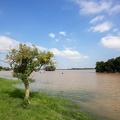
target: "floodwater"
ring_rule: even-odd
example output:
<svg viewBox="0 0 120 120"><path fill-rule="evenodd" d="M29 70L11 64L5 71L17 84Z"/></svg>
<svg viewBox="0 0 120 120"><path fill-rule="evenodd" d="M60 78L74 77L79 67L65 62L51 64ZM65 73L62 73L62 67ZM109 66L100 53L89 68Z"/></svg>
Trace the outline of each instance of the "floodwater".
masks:
<svg viewBox="0 0 120 120"><path fill-rule="evenodd" d="M47 72L46 70L45 74L43 71L39 72L36 72L32 73L31 77L33 77L36 81L30 85L31 89L31 90L35 90L48 92L55 95L59 95L58 94L62 96L70 99L78 103L81 107L83 109L93 116L98 120L120 120L120 74L116 73L97 73L93 70L55 70L57 71ZM12 78L11 73L12 72L2 72L1 70L0 75L0 77L7 77ZM21 87L21 84L20 86L17 87Z"/></svg>

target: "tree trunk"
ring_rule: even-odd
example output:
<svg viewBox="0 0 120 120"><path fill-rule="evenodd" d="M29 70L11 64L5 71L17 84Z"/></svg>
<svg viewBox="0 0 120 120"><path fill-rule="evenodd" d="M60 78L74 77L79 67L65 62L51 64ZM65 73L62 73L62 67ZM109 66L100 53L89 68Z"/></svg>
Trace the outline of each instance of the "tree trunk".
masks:
<svg viewBox="0 0 120 120"><path fill-rule="evenodd" d="M30 90L29 83L28 84L24 84L25 86L25 98L24 98L28 105L29 104L30 104L29 98L29 94Z"/></svg>

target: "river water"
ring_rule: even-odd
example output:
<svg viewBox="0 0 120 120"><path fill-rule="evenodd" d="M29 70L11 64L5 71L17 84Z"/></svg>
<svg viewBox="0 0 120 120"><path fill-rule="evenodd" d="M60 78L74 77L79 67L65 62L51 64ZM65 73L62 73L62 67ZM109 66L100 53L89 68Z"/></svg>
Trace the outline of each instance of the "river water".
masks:
<svg viewBox="0 0 120 120"><path fill-rule="evenodd" d="M59 95L58 94L62 96L72 100L79 104L83 109L92 115L98 120L120 120L120 74L116 73L96 73L95 70L58 70L51 72L47 72L46 70L45 74L43 71L39 72L33 72L31 76L32 77L36 80L34 83L31 83L30 88L31 90L35 90L39 91L48 92L55 95ZM7 77L12 78L10 70L9 72L1 71L0 73L0 77ZM23 87L25 86L18 85L18 87Z"/></svg>

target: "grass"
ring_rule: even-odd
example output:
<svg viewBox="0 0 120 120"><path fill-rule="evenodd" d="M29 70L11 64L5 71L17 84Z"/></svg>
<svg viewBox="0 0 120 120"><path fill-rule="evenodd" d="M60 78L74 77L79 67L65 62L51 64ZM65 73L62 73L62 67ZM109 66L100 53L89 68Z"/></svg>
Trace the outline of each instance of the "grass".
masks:
<svg viewBox="0 0 120 120"><path fill-rule="evenodd" d="M24 90L16 88L12 85L19 83L19 81L3 79L4 78L0 78L0 120L93 120L92 118L80 110L80 109L77 105L73 103L68 100L62 98L58 96L58 97L51 96L45 93L31 92L30 95L30 100L31 104L32 105L26 106L23 104Z"/></svg>

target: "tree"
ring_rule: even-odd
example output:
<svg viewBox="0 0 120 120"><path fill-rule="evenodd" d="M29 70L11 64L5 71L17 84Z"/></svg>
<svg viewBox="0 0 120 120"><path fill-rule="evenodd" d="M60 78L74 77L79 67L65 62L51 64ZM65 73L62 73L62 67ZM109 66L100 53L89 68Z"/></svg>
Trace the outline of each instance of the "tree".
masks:
<svg viewBox="0 0 120 120"><path fill-rule="evenodd" d="M100 61L102 62L96 62L96 68L95 66L96 72L101 72L101 73L105 71L105 65L104 61Z"/></svg>
<svg viewBox="0 0 120 120"><path fill-rule="evenodd" d="M0 66L0 71L3 69L3 68L4 67Z"/></svg>
<svg viewBox="0 0 120 120"><path fill-rule="evenodd" d="M106 72L110 73L114 73L115 71L114 58L111 59L110 59L106 62L105 63L105 68Z"/></svg>
<svg viewBox="0 0 120 120"><path fill-rule="evenodd" d="M24 82L25 90L25 95L24 99L27 104L30 104L29 99L29 89L30 91L29 84L34 79L30 78L31 73L34 71L40 70L41 67L48 64L53 64L52 60L50 59L53 57L53 53L49 52L42 52L38 50L39 49L34 46L34 45L31 47L29 47L25 44L19 44L19 48L18 49L12 48L14 49L10 49L9 53L6 55L6 59L9 64L13 70L13 77L17 77L18 79L22 80L23 84Z"/></svg>
<svg viewBox="0 0 120 120"><path fill-rule="evenodd" d="M95 66L96 72L103 72L112 73L119 72L120 74L120 56L114 59L114 58L109 59L105 62L101 61L100 62L96 62L96 68Z"/></svg>
<svg viewBox="0 0 120 120"><path fill-rule="evenodd" d="M56 69L54 65L49 65L51 66L46 66L45 69L45 71L55 71L55 69Z"/></svg>
<svg viewBox="0 0 120 120"><path fill-rule="evenodd" d="M120 74L120 56L116 58L114 64L115 64L115 68L116 72L119 72Z"/></svg>

